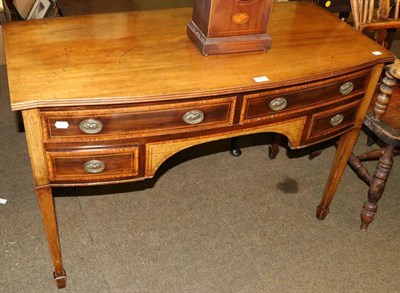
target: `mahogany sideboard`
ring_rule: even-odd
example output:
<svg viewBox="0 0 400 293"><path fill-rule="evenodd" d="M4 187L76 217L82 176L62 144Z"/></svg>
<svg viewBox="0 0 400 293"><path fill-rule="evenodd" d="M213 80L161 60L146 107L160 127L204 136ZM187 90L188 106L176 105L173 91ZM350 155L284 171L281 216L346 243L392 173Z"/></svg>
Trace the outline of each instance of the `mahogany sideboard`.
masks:
<svg viewBox="0 0 400 293"><path fill-rule="evenodd" d="M317 209L317 217L322 220L328 213L330 204L362 125L364 117L385 63L394 61L393 55L323 9L309 2L274 3L269 29L273 42L270 51L208 56L202 56L186 36L186 25L190 21L192 10L188 8L80 16L10 23L4 26L4 41L12 109L22 112L37 195L55 271L54 275L59 288L66 286L66 277L61 256L52 192L52 187L97 185L134 181L152 177L158 168L165 160L183 149L206 142L260 132L275 132L287 136L291 148L300 148L340 136L340 140L321 202Z"/></svg>

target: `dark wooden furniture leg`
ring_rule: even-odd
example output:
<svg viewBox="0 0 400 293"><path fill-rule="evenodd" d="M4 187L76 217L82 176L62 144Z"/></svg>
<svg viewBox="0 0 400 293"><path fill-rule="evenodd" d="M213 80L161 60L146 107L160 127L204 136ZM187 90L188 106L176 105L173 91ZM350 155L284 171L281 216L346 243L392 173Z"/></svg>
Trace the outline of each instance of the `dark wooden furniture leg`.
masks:
<svg viewBox="0 0 400 293"><path fill-rule="evenodd" d="M230 151L233 156L239 156L243 153L242 152L238 147L237 142L238 144L238 140L239 138L237 137L233 137L232 139L231 137L230 144Z"/></svg>
<svg viewBox="0 0 400 293"><path fill-rule="evenodd" d="M309 160L312 160L320 155L321 155L322 151L321 148L320 150L316 150L312 152L308 155Z"/></svg>
<svg viewBox="0 0 400 293"><path fill-rule="evenodd" d="M356 156L352 154L349 159L348 163L355 172L359 178L363 180L368 186L368 199L363 206L361 214L361 230L366 231L370 223L374 220L377 209L377 203L383 195L385 185L393 165L393 157L400 154L399 143L399 136L395 121L398 121L399 113L400 108L395 108L398 103L399 95L392 96L396 82L395 78L399 78L399 63L397 59L396 62L389 67L385 74L386 75L379 88L380 91L373 106L365 118L364 125L368 127L379 139L387 145L386 147L373 150ZM365 166L363 166L362 161L371 160L378 160L379 160L374 176L371 176Z"/></svg>
<svg viewBox="0 0 400 293"><path fill-rule="evenodd" d="M279 134L275 134L274 138L274 142L269 146L269 158L271 159L275 159L277 156L279 152L279 147L281 140L281 135Z"/></svg>
<svg viewBox="0 0 400 293"><path fill-rule="evenodd" d="M361 226L361 230L366 231L370 223L374 220L377 209L377 203L380 199L384 191L385 185L388 178L393 165L393 158L395 150L395 146L389 145L383 150L383 155L380 157L378 165L368 191L368 201L364 204L363 209L361 213L361 219L362 221Z"/></svg>

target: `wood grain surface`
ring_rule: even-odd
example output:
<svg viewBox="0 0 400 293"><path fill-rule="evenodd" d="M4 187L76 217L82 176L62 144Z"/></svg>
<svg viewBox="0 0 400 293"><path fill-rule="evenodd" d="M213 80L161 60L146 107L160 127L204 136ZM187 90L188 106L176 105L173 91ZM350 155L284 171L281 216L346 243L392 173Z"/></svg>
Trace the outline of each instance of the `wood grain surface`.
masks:
<svg viewBox="0 0 400 293"><path fill-rule="evenodd" d="M328 17L323 9L311 3L303 2L291 2L274 4L269 30L274 42L270 51L264 52L229 54L203 57L186 36L186 26L191 18L191 8L82 16L9 23L4 26L4 40L12 109L17 110L48 106L88 105L132 103L224 94L279 87L334 76L383 62L394 60L392 54L359 33L333 15ZM257 82L252 78L265 76L270 80L266 82ZM375 56L372 51L380 51L381 55Z"/></svg>

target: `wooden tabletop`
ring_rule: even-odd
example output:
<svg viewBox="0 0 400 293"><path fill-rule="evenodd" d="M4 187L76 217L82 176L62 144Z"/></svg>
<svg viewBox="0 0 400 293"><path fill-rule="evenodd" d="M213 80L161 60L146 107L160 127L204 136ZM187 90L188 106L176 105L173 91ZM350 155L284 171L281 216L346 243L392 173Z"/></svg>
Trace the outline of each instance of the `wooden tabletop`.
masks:
<svg viewBox="0 0 400 293"><path fill-rule="evenodd" d="M357 69L379 63L393 61L393 55L320 7L308 2L274 3L269 30L272 40L272 49L266 52L256 52L220 55L202 56L186 36L186 26L191 18L192 10L188 8L80 16L9 23L4 26L4 40L12 109L17 110L49 106L131 103L223 94L271 88L338 75L349 69ZM267 76L270 81L257 83L253 77ZM373 51L380 51L381 55L374 55Z"/></svg>

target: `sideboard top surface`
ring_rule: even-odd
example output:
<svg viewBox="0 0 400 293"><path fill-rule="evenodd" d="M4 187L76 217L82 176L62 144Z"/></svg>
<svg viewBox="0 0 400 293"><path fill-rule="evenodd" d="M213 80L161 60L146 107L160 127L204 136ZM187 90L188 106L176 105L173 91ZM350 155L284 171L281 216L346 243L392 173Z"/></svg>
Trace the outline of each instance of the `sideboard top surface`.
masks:
<svg viewBox="0 0 400 293"><path fill-rule="evenodd" d="M300 83L341 74L383 62L390 62L394 58L393 54L384 49L343 22L314 4L306 2L274 3L268 32L272 37L272 48L268 51L218 55L202 56L186 36L186 25L191 20L192 9L188 8L79 16L16 22L4 25L4 37L8 77L12 108L18 110L41 107L117 104L208 96L271 88ZM267 76L270 81L256 82L253 78ZM379 51L382 55L374 55L373 51Z"/></svg>

